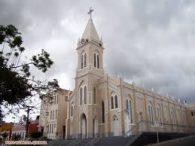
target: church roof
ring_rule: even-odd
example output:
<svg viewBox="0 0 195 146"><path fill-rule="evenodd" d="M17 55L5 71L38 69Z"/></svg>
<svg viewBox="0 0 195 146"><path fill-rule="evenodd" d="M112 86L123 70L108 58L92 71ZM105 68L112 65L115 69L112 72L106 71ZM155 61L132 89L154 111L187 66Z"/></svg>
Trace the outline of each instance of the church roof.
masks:
<svg viewBox="0 0 195 146"><path fill-rule="evenodd" d="M91 40L99 42L100 40L95 27L93 23L93 22L92 18L89 18L87 25L82 36L82 39L87 39L91 41Z"/></svg>

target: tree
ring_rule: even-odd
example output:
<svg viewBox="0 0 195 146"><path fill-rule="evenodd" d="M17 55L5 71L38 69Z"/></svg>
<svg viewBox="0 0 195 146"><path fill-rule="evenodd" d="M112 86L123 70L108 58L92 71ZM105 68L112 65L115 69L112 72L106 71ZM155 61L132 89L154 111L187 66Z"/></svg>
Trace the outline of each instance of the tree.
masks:
<svg viewBox="0 0 195 146"><path fill-rule="evenodd" d="M0 46L2 47L0 53L0 104L7 107L10 105L18 105L18 107L25 107L25 100L30 98L36 94L41 94L40 96L45 93L51 90L55 90L58 86L57 79L50 82L44 83L40 81L35 79L31 74L30 68L33 66L44 73L52 66L53 62L50 58L50 54L43 50L42 49L41 53L32 56L27 62L21 59L25 51L25 46L24 48L21 34L15 26L11 25L4 26L0 24ZM2 117L1 112L0 113L0 117ZM0 107L0 112L2 110ZM13 112L12 110L11 108L11 112Z"/></svg>
<svg viewBox="0 0 195 146"><path fill-rule="evenodd" d="M2 136L5 141L8 135L8 133L4 132L2 135Z"/></svg>

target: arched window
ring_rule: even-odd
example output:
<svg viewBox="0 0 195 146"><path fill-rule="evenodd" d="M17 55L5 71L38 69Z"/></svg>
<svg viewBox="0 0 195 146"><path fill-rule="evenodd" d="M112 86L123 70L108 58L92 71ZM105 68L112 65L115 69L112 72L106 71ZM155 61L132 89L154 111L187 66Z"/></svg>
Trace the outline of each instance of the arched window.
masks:
<svg viewBox="0 0 195 146"><path fill-rule="evenodd" d="M88 103L87 102L87 87L85 85L84 90L84 104Z"/></svg>
<svg viewBox="0 0 195 146"><path fill-rule="evenodd" d="M82 105L82 101L83 95L82 97L83 93L82 87L80 87L80 105Z"/></svg>
<svg viewBox="0 0 195 146"><path fill-rule="evenodd" d="M81 55L81 70L83 67L83 59L84 61L83 55Z"/></svg>
<svg viewBox="0 0 195 146"><path fill-rule="evenodd" d="M167 105L166 104L164 108L165 118L166 122L168 122L169 118L169 110Z"/></svg>
<svg viewBox="0 0 195 146"><path fill-rule="evenodd" d="M73 105L71 105L70 114L72 117L73 115Z"/></svg>
<svg viewBox="0 0 195 146"><path fill-rule="evenodd" d="M116 94L115 97L115 108L118 108L118 98Z"/></svg>
<svg viewBox="0 0 195 146"><path fill-rule="evenodd" d="M118 107L118 99L117 95L113 95L115 96L111 96L111 109L119 108Z"/></svg>
<svg viewBox="0 0 195 146"><path fill-rule="evenodd" d="M111 100L111 109L114 109L114 99L112 95Z"/></svg>
<svg viewBox="0 0 195 146"><path fill-rule="evenodd" d="M94 67L96 67L96 54L94 54Z"/></svg>
<svg viewBox="0 0 195 146"><path fill-rule="evenodd" d="M93 93L93 103L96 104L96 88L94 86Z"/></svg>
<svg viewBox="0 0 195 146"><path fill-rule="evenodd" d="M171 113L170 111L171 116L172 124L176 124L176 113L174 109L175 108L171 108Z"/></svg>
<svg viewBox="0 0 195 146"><path fill-rule="evenodd" d="M126 103L126 109L128 112L129 108L129 102L127 98Z"/></svg>
<svg viewBox="0 0 195 146"><path fill-rule="evenodd" d="M102 100L102 123L106 122L105 121L105 111L104 102Z"/></svg>
<svg viewBox="0 0 195 146"><path fill-rule="evenodd" d="M84 57L84 67L86 67L87 63L87 56L85 52Z"/></svg>
<svg viewBox="0 0 195 146"><path fill-rule="evenodd" d="M99 68L99 55L97 55L97 68Z"/></svg>
<svg viewBox="0 0 195 146"><path fill-rule="evenodd" d="M100 62L99 55L96 53L94 53L94 67L95 67L99 68L100 66Z"/></svg>
<svg viewBox="0 0 195 146"><path fill-rule="evenodd" d="M55 112L55 117L57 120L58 114L57 109Z"/></svg>
<svg viewBox="0 0 195 146"><path fill-rule="evenodd" d="M162 121L163 123L162 119L163 121L162 116L162 104L159 104L158 102L156 111L157 117L157 119L160 125L162 125Z"/></svg>
<svg viewBox="0 0 195 146"><path fill-rule="evenodd" d="M149 119L152 125L154 125L154 111L153 106L151 101L150 100L148 107L148 109Z"/></svg>
<svg viewBox="0 0 195 146"><path fill-rule="evenodd" d="M133 122L132 119L132 104L131 100L128 100L127 98L126 103L126 109L129 115L130 120L131 124Z"/></svg>

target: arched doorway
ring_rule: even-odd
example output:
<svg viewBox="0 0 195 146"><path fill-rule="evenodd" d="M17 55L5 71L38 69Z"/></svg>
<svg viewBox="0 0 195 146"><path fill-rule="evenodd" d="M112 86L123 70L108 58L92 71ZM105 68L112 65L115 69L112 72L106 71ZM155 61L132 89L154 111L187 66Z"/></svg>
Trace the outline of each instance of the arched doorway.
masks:
<svg viewBox="0 0 195 146"><path fill-rule="evenodd" d="M98 135L98 121L96 117L94 120L93 118L93 137L97 137Z"/></svg>
<svg viewBox="0 0 195 146"><path fill-rule="evenodd" d="M119 129L119 121L117 116L115 115L114 114L112 124L112 128L113 136L119 136L120 132L119 134L120 127Z"/></svg>
<svg viewBox="0 0 195 146"><path fill-rule="evenodd" d="M82 138L86 138L87 136L87 119L85 114L82 114L81 117L81 136Z"/></svg>

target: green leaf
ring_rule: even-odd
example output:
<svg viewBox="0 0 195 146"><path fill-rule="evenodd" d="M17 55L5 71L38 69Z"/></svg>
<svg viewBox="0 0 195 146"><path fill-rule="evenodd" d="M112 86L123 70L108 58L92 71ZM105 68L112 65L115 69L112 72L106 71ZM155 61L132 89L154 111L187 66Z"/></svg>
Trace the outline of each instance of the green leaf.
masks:
<svg viewBox="0 0 195 146"><path fill-rule="evenodd" d="M16 51L14 54L15 57L18 57L19 55L18 51L17 53Z"/></svg>
<svg viewBox="0 0 195 146"><path fill-rule="evenodd" d="M22 42L22 37L20 36L16 36L13 41L12 43L14 47L16 46L20 47L20 45L21 45L23 41Z"/></svg>
<svg viewBox="0 0 195 146"><path fill-rule="evenodd" d="M22 52L26 49L23 47L19 47L19 51Z"/></svg>

